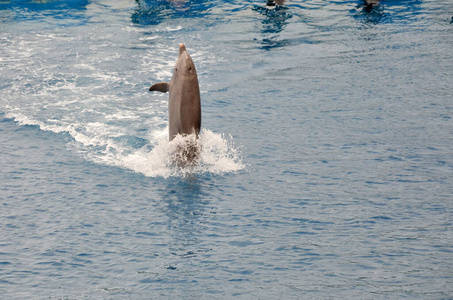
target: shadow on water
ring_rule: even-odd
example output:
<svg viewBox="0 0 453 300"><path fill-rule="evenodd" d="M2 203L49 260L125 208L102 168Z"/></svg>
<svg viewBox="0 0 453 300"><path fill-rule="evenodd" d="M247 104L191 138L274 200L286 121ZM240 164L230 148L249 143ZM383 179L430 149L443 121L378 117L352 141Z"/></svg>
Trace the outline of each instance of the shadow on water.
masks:
<svg viewBox="0 0 453 300"><path fill-rule="evenodd" d="M203 187L199 179L190 175L183 178L172 178L168 180L166 188L163 192L163 205L162 209L168 219L167 221L168 233L171 239L168 243L171 254L180 258L190 258L209 251L210 249L200 247L200 236L205 227L204 220L207 213L213 213L209 209L209 201L204 199L205 194L203 191ZM177 266L169 266L169 268L177 268Z"/></svg>
<svg viewBox="0 0 453 300"><path fill-rule="evenodd" d="M406 22L418 17L421 12L421 7L422 1L420 0L411 1L399 0L359 0L356 8L351 10L352 16L358 21L369 24L390 23L397 22Z"/></svg>
<svg viewBox="0 0 453 300"><path fill-rule="evenodd" d="M267 0L265 6L255 5L252 9L265 17L262 21L262 27L261 31L262 35L261 44L263 49L269 50L287 45L290 42L287 40L281 40L279 34L284 30L288 23L288 21L292 16L290 9L284 5L284 0Z"/></svg>
<svg viewBox="0 0 453 300"><path fill-rule="evenodd" d="M357 12L355 15L356 19L360 20L365 23L376 24L380 23L384 15L383 4L382 6L379 0L363 0L358 4L357 8Z"/></svg>
<svg viewBox="0 0 453 300"><path fill-rule="evenodd" d="M170 18L192 18L203 17L210 13L210 9L215 5L211 1L199 0L192 1L178 0L135 0L137 7L131 17L133 23L139 25L155 25L160 23L164 20Z"/></svg>

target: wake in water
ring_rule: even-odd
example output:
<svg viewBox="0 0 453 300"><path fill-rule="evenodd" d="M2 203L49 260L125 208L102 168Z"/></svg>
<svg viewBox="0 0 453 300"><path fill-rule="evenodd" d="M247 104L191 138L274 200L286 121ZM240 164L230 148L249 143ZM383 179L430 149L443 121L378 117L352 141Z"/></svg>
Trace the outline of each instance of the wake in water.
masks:
<svg viewBox="0 0 453 300"><path fill-rule="evenodd" d="M113 130L109 129L108 125L103 123L73 124L63 124L59 121L52 125L50 121L44 122L31 119L21 114L8 113L6 117L12 119L20 125L38 126L42 130L58 133L67 133L73 138L68 146L74 149L88 159L96 163L123 168L152 177L160 177L185 176L191 174L202 174L206 173L221 174L239 171L245 167L239 150L235 145L231 136L215 133L207 129L203 129L197 141L190 136L178 136L170 143L165 133L168 129L160 130L153 133L149 141L138 137L122 135L118 136L113 135ZM186 147L188 142L195 143L199 150L197 163L187 165L175 163L180 157L181 153L180 149Z"/></svg>

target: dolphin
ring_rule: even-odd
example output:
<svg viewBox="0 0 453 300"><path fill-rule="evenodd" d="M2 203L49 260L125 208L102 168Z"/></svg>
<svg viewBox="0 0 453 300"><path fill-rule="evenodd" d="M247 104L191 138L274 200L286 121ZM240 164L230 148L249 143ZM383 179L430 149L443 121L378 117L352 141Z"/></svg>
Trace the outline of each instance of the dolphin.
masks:
<svg viewBox="0 0 453 300"><path fill-rule="evenodd" d="M194 134L197 138L200 131L201 123L201 107L199 86L197 74L193 61L186 49L184 43L179 43L179 55L174 68L173 75L170 82L162 82L153 84L148 91L169 92L169 102L168 106L169 116L169 141L172 141L178 134L183 135L189 135Z"/></svg>

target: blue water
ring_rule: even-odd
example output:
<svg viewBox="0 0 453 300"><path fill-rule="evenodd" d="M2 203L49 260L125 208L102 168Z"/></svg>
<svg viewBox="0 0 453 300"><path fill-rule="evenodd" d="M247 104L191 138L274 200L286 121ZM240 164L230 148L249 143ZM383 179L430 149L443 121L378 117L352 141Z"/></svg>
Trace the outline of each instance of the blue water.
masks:
<svg viewBox="0 0 453 300"><path fill-rule="evenodd" d="M115 0L0 1L0 299L445 299L453 299L453 23L452 1L381 1L381 5L370 9L361 1L314 0L286 2L284 6L267 6L265 0L235 1L143 1ZM169 81L180 43L184 42L198 70L202 102L201 165L182 170L169 162L167 94L147 92L152 82Z"/></svg>

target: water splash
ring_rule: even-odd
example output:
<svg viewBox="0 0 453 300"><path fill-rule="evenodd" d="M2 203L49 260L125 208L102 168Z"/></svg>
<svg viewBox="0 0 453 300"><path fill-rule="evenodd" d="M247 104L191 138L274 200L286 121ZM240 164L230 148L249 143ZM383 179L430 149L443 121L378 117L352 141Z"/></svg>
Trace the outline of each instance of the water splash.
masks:
<svg viewBox="0 0 453 300"><path fill-rule="evenodd" d="M231 135L215 133L208 129L203 129L199 136L198 144L200 151L198 163L183 167L175 163L175 154L177 149L185 146L189 137L177 136L173 141L169 142L165 133L168 129L158 130L152 133L147 141L141 138L132 136L117 136L110 134L108 126L103 123L71 124L64 124L51 119L47 122L38 121L19 113L7 113L5 117L13 120L22 126L36 126L43 130L61 134L66 133L72 137L67 146L82 155L87 159L99 164L118 167L151 177L183 177L190 174L222 174L240 171L245 167L240 149L235 145ZM51 121L56 123L51 125Z"/></svg>
<svg viewBox="0 0 453 300"><path fill-rule="evenodd" d="M118 161L119 165L150 177L156 177L160 176L165 178L176 176L185 176L189 174L202 174L207 173L218 174L222 174L239 171L245 168L240 150L235 145L231 136L215 133L207 129L203 129L199 137L200 156L198 164L182 167L175 163L175 150L180 147L186 145L187 137L176 137L171 143L165 139L158 140L157 144L149 153L145 150L141 150L123 157Z"/></svg>

